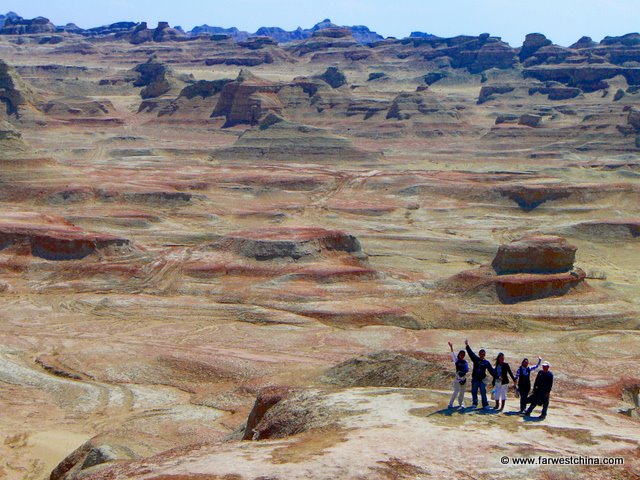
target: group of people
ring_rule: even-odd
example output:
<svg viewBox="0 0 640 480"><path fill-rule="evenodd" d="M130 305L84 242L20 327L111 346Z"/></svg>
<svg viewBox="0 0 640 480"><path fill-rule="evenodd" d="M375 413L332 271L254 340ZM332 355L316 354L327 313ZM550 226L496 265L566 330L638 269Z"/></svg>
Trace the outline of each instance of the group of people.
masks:
<svg viewBox="0 0 640 480"><path fill-rule="evenodd" d="M493 387L494 409L502 411L505 405L509 383L509 377L513 381L516 393L520 400L520 408L519 413L530 416L536 406L542 406L541 418L545 418L548 409L550 394L553 384L553 374L550 370L550 364L539 357L536 365L530 366L528 359L524 358L514 375L509 364L505 362L504 353L498 353L494 366L486 358L485 348L479 349L477 356L470 347L468 342L465 338L465 350L460 350L457 356L454 352L452 343L448 342L456 371L453 386L453 390L448 407L452 408L457 397L459 407L464 408L464 395L466 391L469 365L465 358L467 352L472 362L473 366L471 373L471 391L473 408L478 408L478 391L480 391L483 409L488 408L487 387L490 383ZM538 373L532 388L531 383L531 373L541 366L543 370Z"/></svg>

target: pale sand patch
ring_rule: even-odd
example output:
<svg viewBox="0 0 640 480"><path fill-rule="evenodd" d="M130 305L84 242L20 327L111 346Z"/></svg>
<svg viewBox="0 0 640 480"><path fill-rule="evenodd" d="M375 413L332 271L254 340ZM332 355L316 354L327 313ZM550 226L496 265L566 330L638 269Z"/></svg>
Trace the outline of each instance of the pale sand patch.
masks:
<svg viewBox="0 0 640 480"><path fill-rule="evenodd" d="M42 478L49 478L50 473L66 456L91 438L92 435L84 433L72 432L61 430L49 430L30 434L27 446L31 452L30 457L42 461L43 474Z"/></svg>

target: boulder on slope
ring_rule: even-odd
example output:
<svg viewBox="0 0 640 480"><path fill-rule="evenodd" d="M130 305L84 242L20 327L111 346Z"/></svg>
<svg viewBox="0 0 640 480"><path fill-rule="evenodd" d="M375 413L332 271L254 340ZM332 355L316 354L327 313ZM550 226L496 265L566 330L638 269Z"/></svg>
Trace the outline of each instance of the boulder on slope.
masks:
<svg viewBox="0 0 640 480"><path fill-rule="evenodd" d="M492 263L492 267L498 275L520 273L547 274L569 272L573 267L577 248L562 237L540 235L538 236L526 236L510 243L501 245Z"/></svg>

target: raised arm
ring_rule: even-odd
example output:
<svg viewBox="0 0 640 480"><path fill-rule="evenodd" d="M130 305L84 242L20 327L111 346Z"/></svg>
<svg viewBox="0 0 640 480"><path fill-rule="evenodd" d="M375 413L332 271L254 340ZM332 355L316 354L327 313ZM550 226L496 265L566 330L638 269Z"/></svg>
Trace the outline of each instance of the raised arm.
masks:
<svg viewBox="0 0 640 480"><path fill-rule="evenodd" d="M530 367L530 371L536 370L541 365L542 359L541 357L538 357L538 361L536 365L532 367Z"/></svg>
<svg viewBox="0 0 640 480"><path fill-rule="evenodd" d="M478 361L479 361L479 357L472 351L468 343L468 340L465 339L465 348L471 359L474 363Z"/></svg>
<svg viewBox="0 0 640 480"><path fill-rule="evenodd" d="M451 342L449 340L448 344L450 348L452 359L453 362L455 363L457 361L457 357L455 353L454 352L453 347Z"/></svg>

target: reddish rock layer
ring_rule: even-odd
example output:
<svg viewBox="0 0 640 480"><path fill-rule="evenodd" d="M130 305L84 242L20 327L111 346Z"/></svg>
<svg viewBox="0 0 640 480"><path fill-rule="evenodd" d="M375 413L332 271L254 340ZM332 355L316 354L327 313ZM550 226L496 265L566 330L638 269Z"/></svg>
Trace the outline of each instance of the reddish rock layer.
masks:
<svg viewBox="0 0 640 480"><path fill-rule="evenodd" d="M29 215L17 216L13 215L0 219L0 248L15 247L20 251L29 250L32 255L50 260L62 260L81 259L100 249L111 246L121 246L127 244L127 240L110 235L89 232L68 223L60 218Z"/></svg>
<svg viewBox="0 0 640 480"><path fill-rule="evenodd" d="M343 232L313 227L266 227L256 230L236 232L225 236L218 244L218 248L228 250L246 257L262 260L268 260L278 258L285 258L298 259L328 250L333 250L351 253L359 252L361 248L357 239L353 236Z"/></svg>
<svg viewBox="0 0 640 480"><path fill-rule="evenodd" d="M567 272L572 269L575 258L576 247L570 244L563 237L549 236L528 236L507 244L500 246L492 264L495 271L499 275L518 273L539 273L543 274Z"/></svg>
<svg viewBox="0 0 640 480"><path fill-rule="evenodd" d="M537 299L554 296L561 296L565 294L582 283L586 277L585 272L580 269L577 269L570 272L551 274L526 274L504 275L495 278L496 292L501 302L506 304Z"/></svg>

